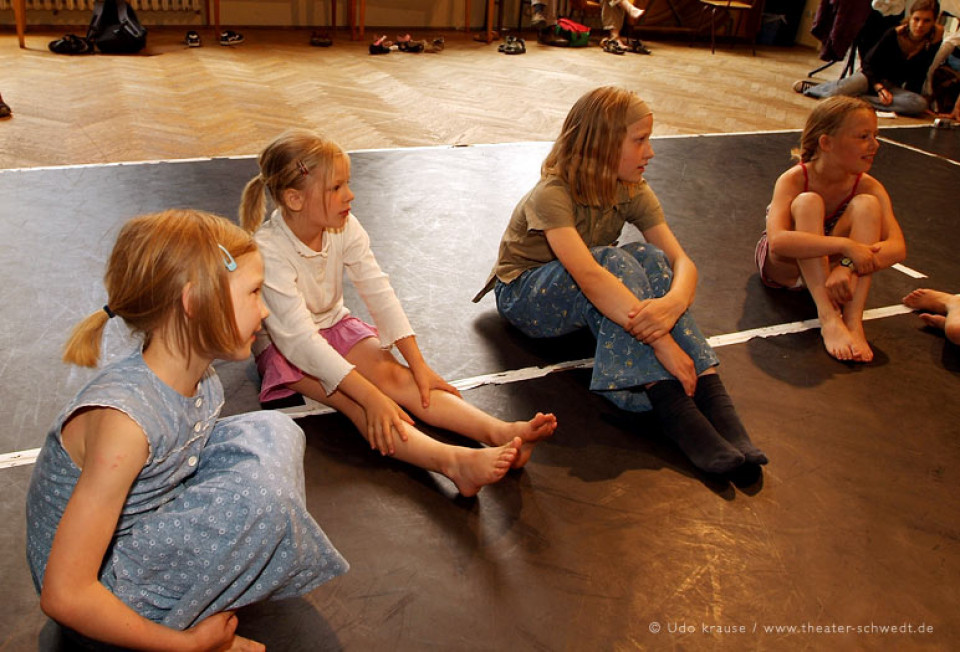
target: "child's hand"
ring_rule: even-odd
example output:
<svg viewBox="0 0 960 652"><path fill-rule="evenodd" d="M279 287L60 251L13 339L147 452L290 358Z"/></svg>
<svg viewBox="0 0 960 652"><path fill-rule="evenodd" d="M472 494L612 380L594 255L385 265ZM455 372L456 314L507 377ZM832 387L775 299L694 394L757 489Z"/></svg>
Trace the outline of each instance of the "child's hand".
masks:
<svg viewBox="0 0 960 652"><path fill-rule="evenodd" d="M877 270L877 262L875 254L880 251L881 247L880 243L876 243L868 245L851 240L844 252L846 257L850 258L858 275L867 275L871 274Z"/></svg>
<svg viewBox="0 0 960 652"><path fill-rule="evenodd" d="M425 409L429 407L429 399L431 390L436 390L445 391L460 397L462 397L458 390L439 375L429 365L425 364L410 367L420 394L422 405Z"/></svg>
<svg viewBox="0 0 960 652"><path fill-rule="evenodd" d="M835 305L839 307L851 300L859 279L858 275L851 269L841 265L837 265L831 271L825 283L825 288L831 301Z"/></svg>
<svg viewBox="0 0 960 652"><path fill-rule="evenodd" d="M407 441L408 437L405 431L404 423L413 425L413 420L401 407L383 392L377 391L362 404L365 413L367 424L367 431L364 435L373 449L377 449L382 455L391 455L395 454L394 439L395 431L402 441Z"/></svg>
<svg viewBox="0 0 960 652"><path fill-rule="evenodd" d="M647 344L651 344L670 332L682 314L682 308L674 302L663 296L662 298L642 300L637 308L631 309L628 313L628 321L624 328L639 341Z"/></svg>
<svg viewBox="0 0 960 652"><path fill-rule="evenodd" d="M204 651L219 652L229 651L244 652L261 652L266 649L262 644L235 635L238 619L232 610L212 615L185 631L194 639L195 649Z"/></svg>

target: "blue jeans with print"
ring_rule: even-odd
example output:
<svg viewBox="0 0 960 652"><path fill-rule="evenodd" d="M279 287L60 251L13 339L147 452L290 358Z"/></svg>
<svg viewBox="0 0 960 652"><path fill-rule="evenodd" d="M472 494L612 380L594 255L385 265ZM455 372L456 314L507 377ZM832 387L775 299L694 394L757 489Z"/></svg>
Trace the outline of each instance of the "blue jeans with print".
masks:
<svg viewBox="0 0 960 652"><path fill-rule="evenodd" d="M674 378L660 363L651 347L640 342L620 326L602 314L584 295L575 281L559 261L553 261L540 267L527 271L509 284L498 281L495 288L498 310L505 319L529 337L540 338L560 336L586 327L590 329L597 342L590 389L600 394L622 409L633 412L645 412L652 408L644 388L646 384ZM648 243L632 243L621 247L595 247L590 251L598 263L616 276L639 300L665 296L674 278L668 259L660 249ZM671 331L672 337L694 362L698 375L718 363L717 357L688 312L683 314Z"/></svg>

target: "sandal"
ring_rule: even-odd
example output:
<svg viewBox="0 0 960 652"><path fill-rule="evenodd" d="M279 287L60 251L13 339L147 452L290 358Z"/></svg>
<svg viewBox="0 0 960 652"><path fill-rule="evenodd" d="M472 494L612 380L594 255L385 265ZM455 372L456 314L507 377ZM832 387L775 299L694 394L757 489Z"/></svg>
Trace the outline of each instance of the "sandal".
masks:
<svg viewBox="0 0 960 652"><path fill-rule="evenodd" d="M369 47L369 52L373 55L386 54L390 52L390 48L391 42L386 40L386 36L384 35L376 39Z"/></svg>
<svg viewBox="0 0 960 652"><path fill-rule="evenodd" d="M429 42L424 41L424 51L428 53L439 53L444 49L445 45L445 41L443 35L438 37Z"/></svg>
<svg viewBox="0 0 960 652"><path fill-rule="evenodd" d="M72 55L89 54L94 52L94 47L92 43L85 38L81 38L69 32L62 38L51 42L47 45L50 51L59 54Z"/></svg>
<svg viewBox="0 0 960 652"><path fill-rule="evenodd" d="M333 43L332 38L325 32L314 31L311 35L309 42L310 45L316 47L330 47Z"/></svg>
<svg viewBox="0 0 960 652"><path fill-rule="evenodd" d="M186 33L185 38L185 42L187 46L192 48L201 46L201 38L198 32L191 30Z"/></svg>
<svg viewBox="0 0 960 652"><path fill-rule="evenodd" d="M620 55L626 54L627 50L620 42L618 39L612 39L608 38L601 41L601 46L605 52Z"/></svg>
<svg viewBox="0 0 960 652"><path fill-rule="evenodd" d="M818 84L818 82L811 80L798 80L793 84L792 89L797 93L804 94L808 90L814 86Z"/></svg>
<svg viewBox="0 0 960 652"><path fill-rule="evenodd" d="M424 51L425 47L423 41L417 41L407 40L398 43L397 46L399 51L411 53L419 53Z"/></svg>
<svg viewBox="0 0 960 652"><path fill-rule="evenodd" d="M628 51L635 53L647 55L651 55L652 51L638 38L632 38L628 40L626 47Z"/></svg>
<svg viewBox="0 0 960 652"><path fill-rule="evenodd" d="M523 39L511 35L506 37L506 41L498 47L498 51L509 55L522 54L526 53L525 42Z"/></svg>

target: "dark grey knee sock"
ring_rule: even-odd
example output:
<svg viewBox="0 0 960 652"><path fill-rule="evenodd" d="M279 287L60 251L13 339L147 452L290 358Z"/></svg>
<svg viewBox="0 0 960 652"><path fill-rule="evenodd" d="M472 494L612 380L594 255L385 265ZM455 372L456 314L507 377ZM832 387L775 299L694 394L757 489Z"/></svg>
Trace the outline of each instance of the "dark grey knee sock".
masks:
<svg viewBox="0 0 960 652"><path fill-rule="evenodd" d="M697 407L692 398L686 395L680 382L675 380L665 380L656 383L646 390L665 435L677 444L687 456L698 468L711 473L727 473L744 463L744 455L721 436Z"/></svg>
<svg viewBox="0 0 960 652"><path fill-rule="evenodd" d="M719 376L715 374L707 374L699 378L694 396L694 400L698 409L710 422L722 437L743 453L747 461L756 464L765 464L769 461L765 454L752 443Z"/></svg>

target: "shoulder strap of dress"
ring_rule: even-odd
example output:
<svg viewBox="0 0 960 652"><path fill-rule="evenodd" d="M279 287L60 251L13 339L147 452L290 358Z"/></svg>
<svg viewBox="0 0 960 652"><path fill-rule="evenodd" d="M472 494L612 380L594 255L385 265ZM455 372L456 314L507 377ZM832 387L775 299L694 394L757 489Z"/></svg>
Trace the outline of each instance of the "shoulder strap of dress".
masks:
<svg viewBox="0 0 960 652"><path fill-rule="evenodd" d="M804 178L804 192L809 191L809 177L807 168L805 162L801 161L799 164L803 172Z"/></svg>

